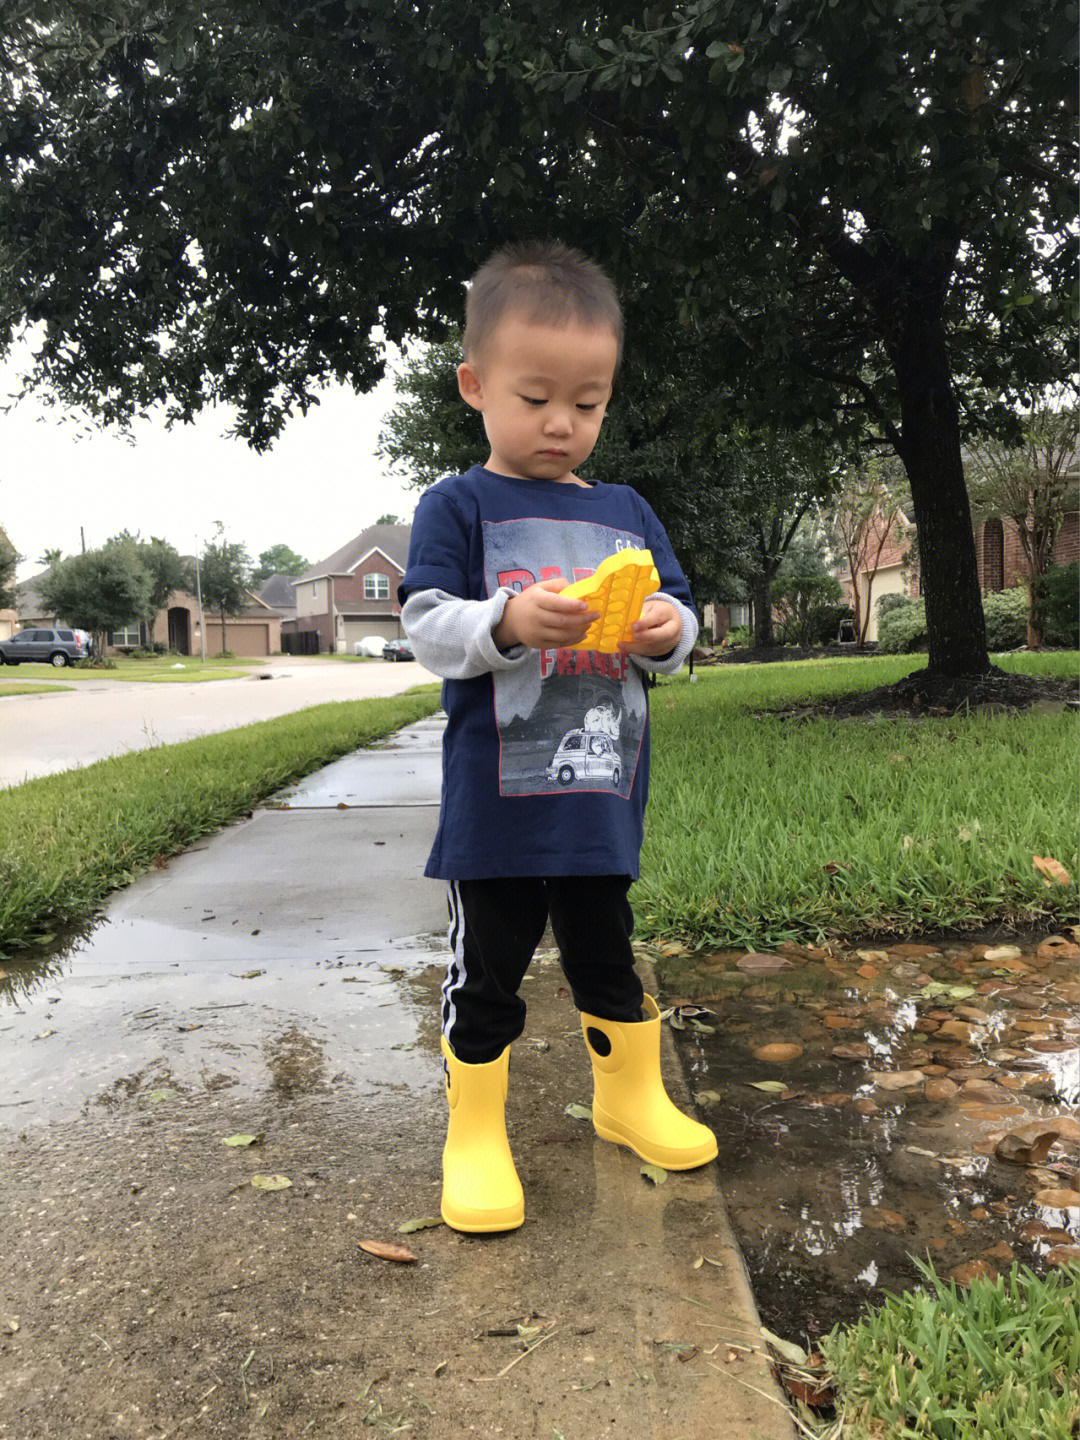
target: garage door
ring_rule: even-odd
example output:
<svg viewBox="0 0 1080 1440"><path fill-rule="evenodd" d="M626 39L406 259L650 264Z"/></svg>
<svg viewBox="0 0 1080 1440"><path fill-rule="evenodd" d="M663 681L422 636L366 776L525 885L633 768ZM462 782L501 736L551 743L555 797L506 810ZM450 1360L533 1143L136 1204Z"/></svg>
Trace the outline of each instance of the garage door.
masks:
<svg viewBox="0 0 1080 1440"><path fill-rule="evenodd" d="M226 647L238 656L262 657L269 655L269 626L263 622L247 622L239 620L225 623ZM206 631L207 654L220 653L222 647L220 622L211 622L207 618Z"/></svg>

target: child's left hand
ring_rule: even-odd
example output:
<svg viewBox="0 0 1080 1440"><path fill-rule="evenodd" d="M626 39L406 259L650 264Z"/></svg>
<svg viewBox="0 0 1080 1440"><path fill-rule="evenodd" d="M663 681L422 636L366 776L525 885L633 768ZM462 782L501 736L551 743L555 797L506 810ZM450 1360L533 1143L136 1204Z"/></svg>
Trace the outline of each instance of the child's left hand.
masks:
<svg viewBox="0 0 1080 1440"><path fill-rule="evenodd" d="M619 642L619 651L624 654L650 656L663 655L674 649L682 634L682 619L675 607L665 600L646 600L642 608L640 619L632 626L634 638L632 642Z"/></svg>

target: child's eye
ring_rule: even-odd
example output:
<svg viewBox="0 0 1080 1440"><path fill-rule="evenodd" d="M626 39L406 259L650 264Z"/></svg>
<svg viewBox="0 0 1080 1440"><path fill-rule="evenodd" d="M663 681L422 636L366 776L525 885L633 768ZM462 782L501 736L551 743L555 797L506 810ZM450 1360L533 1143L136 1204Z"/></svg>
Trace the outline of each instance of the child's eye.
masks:
<svg viewBox="0 0 1080 1440"><path fill-rule="evenodd" d="M594 411L599 406L595 403L584 404L586 403L580 403L577 407L579 410L587 413Z"/></svg>
<svg viewBox="0 0 1080 1440"><path fill-rule="evenodd" d="M527 404L535 406L541 406L547 403L545 399L522 395L521 397Z"/></svg>

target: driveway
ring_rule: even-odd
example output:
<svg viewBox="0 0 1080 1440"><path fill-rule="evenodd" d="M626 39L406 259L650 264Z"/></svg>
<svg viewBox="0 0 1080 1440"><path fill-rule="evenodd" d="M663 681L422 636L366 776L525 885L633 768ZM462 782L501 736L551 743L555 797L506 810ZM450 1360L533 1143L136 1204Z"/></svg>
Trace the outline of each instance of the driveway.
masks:
<svg viewBox="0 0 1080 1440"><path fill-rule="evenodd" d="M10 786L32 778L82 766L110 756L162 744L173 743L275 717L327 702L393 695L438 678L415 663L350 663L329 659L274 657L242 678L189 684L86 680L70 690L0 698L0 786Z"/></svg>

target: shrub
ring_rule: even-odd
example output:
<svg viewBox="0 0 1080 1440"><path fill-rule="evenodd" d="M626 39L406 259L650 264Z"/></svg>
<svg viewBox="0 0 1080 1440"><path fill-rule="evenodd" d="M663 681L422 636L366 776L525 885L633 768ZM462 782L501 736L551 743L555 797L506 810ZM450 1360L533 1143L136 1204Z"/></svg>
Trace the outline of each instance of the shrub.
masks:
<svg viewBox="0 0 1080 1440"><path fill-rule="evenodd" d="M751 633L748 626L737 626L729 629L725 638L724 645L731 646L749 644L751 641Z"/></svg>
<svg viewBox="0 0 1080 1440"><path fill-rule="evenodd" d="M73 668L88 670L116 669L117 665L115 660L110 657L102 656L76 660L72 662Z"/></svg>
<svg viewBox="0 0 1080 1440"><path fill-rule="evenodd" d="M845 620L853 620L853 611L850 606L841 604L823 606L819 612L816 628L813 638L815 644L824 645L835 642L839 639L841 623Z"/></svg>
<svg viewBox="0 0 1080 1440"><path fill-rule="evenodd" d="M697 644L701 646L711 646L714 644L712 627L704 625L700 627L697 640Z"/></svg>
<svg viewBox="0 0 1080 1440"><path fill-rule="evenodd" d="M806 647L812 645L818 637L823 621L822 611L834 609L841 595L840 582L832 575L811 575L807 576L793 576L772 585L771 592L772 602L780 612L778 635L782 642Z"/></svg>
<svg viewBox="0 0 1080 1440"><path fill-rule="evenodd" d="M892 611L905 605L908 601L909 597L900 592L890 592L880 596L875 601L879 623L884 616Z"/></svg>
<svg viewBox="0 0 1080 1440"><path fill-rule="evenodd" d="M1035 604L1048 643L1080 647L1080 562L1074 561L1064 565L1052 565L1036 583Z"/></svg>
<svg viewBox="0 0 1080 1440"><path fill-rule="evenodd" d="M878 653L887 654L909 653L926 647L927 640L924 598L911 599L899 596L901 603L893 606L880 617L878 631Z"/></svg>
<svg viewBox="0 0 1080 1440"><path fill-rule="evenodd" d="M998 592L985 592L982 597L986 628L988 650L995 652L1016 649L1025 643L1027 633L1028 605L1026 586L1019 586Z"/></svg>

